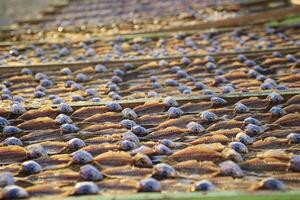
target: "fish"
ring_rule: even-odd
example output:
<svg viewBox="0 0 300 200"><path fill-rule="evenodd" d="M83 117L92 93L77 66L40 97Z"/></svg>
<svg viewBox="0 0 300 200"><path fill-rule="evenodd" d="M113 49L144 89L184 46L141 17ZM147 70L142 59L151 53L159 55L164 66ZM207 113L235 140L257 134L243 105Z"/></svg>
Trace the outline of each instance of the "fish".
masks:
<svg viewBox="0 0 300 200"><path fill-rule="evenodd" d="M257 97L251 97L249 98L240 100L240 101L237 102L240 103L241 103L248 107L249 107L250 110L256 110L267 109L269 106L269 101L266 99L261 99Z"/></svg>
<svg viewBox="0 0 300 200"><path fill-rule="evenodd" d="M54 118L61 112L57 109L55 109L48 107L50 108L42 108L34 110L29 110L27 111L19 117L20 119L25 120L29 120L44 117Z"/></svg>
<svg viewBox="0 0 300 200"><path fill-rule="evenodd" d="M209 135L223 135L230 138L234 137L239 133L243 131L239 128L227 128L225 129L220 129L215 131L211 131L210 130Z"/></svg>
<svg viewBox="0 0 300 200"><path fill-rule="evenodd" d="M207 160L217 162L224 160L224 158L222 154L221 153L211 149L206 148L202 146L191 146L178 151L172 154L169 158L172 161L177 161L177 162L190 160L207 161Z"/></svg>
<svg viewBox="0 0 300 200"><path fill-rule="evenodd" d="M100 123L109 122L116 123L122 120L123 118L122 114L113 112L105 112L107 113L100 114L96 114L83 120L82 122L96 123Z"/></svg>
<svg viewBox="0 0 300 200"><path fill-rule="evenodd" d="M179 162L174 165L173 166L175 170L181 174L186 174L196 176L204 176L209 174L212 175L218 173L220 170L218 166L213 162L209 161L206 161L200 162L196 160L189 160L187 161Z"/></svg>
<svg viewBox="0 0 300 200"><path fill-rule="evenodd" d="M300 95L298 94L299 95L295 95L287 100L285 104L286 105L290 105L294 104L299 105L300 101Z"/></svg>
<svg viewBox="0 0 300 200"><path fill-rule="evenodd" d="M166 139L172 139L184 136L185 135L188 133L188 130L175 127L168 127L163 130L159 130L152 132L144 137L144 139L147 139L156 140L168 138Z"/></svg>
<svg viewBox="0 0 300 200"><path fill-rule="evenodd" d="M226 144L232 141L231 140L231 139L223 135L214 135L210 136L203 136L189 143L189 144L193 145L204 144L217 143Z"/></svg>
<svg viewBox="0 0 300 200"><path fill-rule="evenodd" d="M132 166L123 166L119 167L114 167L105 169L101 172L107 177L112 178L129 178L138 179L148 177L153 173L153 170L150 168L139 168Z"/></svg>
<svg viewBox="0 0 300 200"><path fill-rule="evenodd" d="M281 117L273 123L275 124L286 127L291 127L300 126L300 115L297 111L296 113L291 113Z"/></svg>
<svg viewBox="0 0 300 200"><path fill-rule="evenodd" d="M249 148L256 149L277 149L288 148L290 146L288 140L288 139L283 138L269 137L262 140L258 140L253 143Z"/></svg>
<svg viewBox="0 0 300 200"><path fill-rule="evenodd" d="M153 115L148 114L144 115L140 117L135 120L137 124L144 125L157 125L169 119L168 115Z"/></svg>
<svg viewBox="0 0 300 200"><path fill-rule="evenodd" d="M169 119L161 123L157 126L151 129L154 130L158 130L167 128L173 126L173 127L182 128L186 128L187 124L192 121L196 121L196 118L194 116L190 115L185 115L181 116L179 118Z"/></svg>
<svg viewBox="0 0 300 200"><path fill-rule="evenodd" d="M6 164L10 164L23 161L27 159L28 155L28 151L24 148L19 146L15 146L16 145L12 146L6 146L0 147L0 163L1 165Z"/></svg>
<svg viewBox="0 0 300 200"><path fill-rule="evenodd" d="M105 143L114 143L119 141L122 140L122 136L117 134L114 134L112 135L98 136L89 138L85 140L86 144L91 145L93 145Z"/></svg>
<svg viewBox="0 0 300 200"><path fill-rule="evenodd" d="M98 183L99 187L101 188L103 192L118 193L122 192L122 193L126 192L127 193L134 193L138 191L139 186L139 182L137 180L131 179L124 178L120 179L105 179L102 181Z"/></svg>
<svg viewBox="0 0 300 200"><path fill-rule="evenodd" d="M81 131L94 132L110 129L122 129L123 127L119 124L118 124L107 122L99 124L94 124L86 127Z"/></svg>
<svg viewBox="0 0 300 200"><path fill-rule="evenodd" d="M152 102L147 102L142 105L137 106L133 109L137 114L137 115L141 116L142 115L156 113L161 113L165 111L166 109L166 107L164 103Z"/></svg>
<svg viewBox="0 0 300 200"><path fill-rule="evenodd" d="M120 150L120 149L119 145L115 144L104 143L102 144L89 145L80 149L83 150L84 150L90 153L92 154L90 155L96 156L103 153L110 151L116 151Z"/></svg>
<svg viewBox="0 0 300 200"><path fill-rule="evenodd" d="M206 130L210 132L211 131L216 131L222 129L229 129L238 128L242 129L244 127L244 123L240 121L232 120L228 120L230 121L221 121L213 124L206 129Z"/></svg>
<svg viewBox="0 0 300 200"><path fill-rule="evenodd" d="M95 157L94 160L96 162L100 165L104 167L114 167L127 165L131 165L133 162L133 157L128 153L123 151L119 151L113 152L114 151L109 151L104 153L103 153Z"/></svg>
<svg viewBox="0 0 300 200"><path fill-rule="evenodd" d="M41 130L54 129L58 129L60 126L60 124L56 121L53 119L49 117L41 117L33 119L24 122L18 125L17 127L24 130Z"/></svg>
<svg viewBox="0 0 300 200"><path fill-rule="evenodd" d="M99 114L103 114L109 111L108 107L104 106L89 106L87 107L82 107L72 113L70 117L73 119L78 119L76 120L85 119L91 117L94 115Z"/></svg>
<svg viewBox="0 0 300 200"><path fill-rule="evenodd" d="M257 158L253 158L245 161L246 162L240 163L241 168L248 171L261 172L275 172L277 171L284 172L289 168L288 163L280 161L276 159L270 158L261 159Z"/></svg>
<svg viewBox="0 0 300 200"><path fill-rule="evenodd" d="M180 105L180 109L186 113L197 113L203 111L204 111L211 108L212 107L211 102L207 102L193 103L189 102L185 104L181 106Z"/></svg>

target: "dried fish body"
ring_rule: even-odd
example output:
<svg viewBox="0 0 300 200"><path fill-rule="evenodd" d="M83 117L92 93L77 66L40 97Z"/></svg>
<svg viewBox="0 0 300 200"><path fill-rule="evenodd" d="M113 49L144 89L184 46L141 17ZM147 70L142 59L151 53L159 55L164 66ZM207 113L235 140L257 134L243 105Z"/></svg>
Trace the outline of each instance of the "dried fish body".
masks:
<svg viewBox="0 0 300 200"><path fill-rule="evenodd" d="M18 125L17 127L24 130L41 130L54 129L58 129L60 125L60 124L53 119L48 117L41 117L39 118L38 118L26 121Z"/></svg>
<svg viewBox="0 0 300 200"><path fill-rule="evenodd" d="M189 132L185 129L181 129L176 127L169 127L163 130L160 130L149 133L148 135L143 138L147 139L151 139L156 140L168 138L169 139L177 138L181 137Z"/></svg>
<svg viewBox="0 0 300 200"><path fill-rule="evenodd" d="M40 108L42 109L33 110L29 110L24 113L24 114L19 117L21 119L26 120L37 119L35 118L45 117L54 118L60 113L59 110L50 108Z"/></svg>
<svg viewBox="0 0 300 200"><path fill-rule="evenodd" d="M71 118L77 119L85 119L93 116L94 115L99 114L103 114L109 111L109 109L105 106L92 106L88 107L84 107L80 108L72 113Z"/></svg>
<svg viewBox="0 0 300 200"><path fill-rule="evenodd" d="M122 167L118 167L108 168L103 170L103 174L108 177L113 178L133 178L137 179L144 178L151 176L153 170L149 168L140 168L129 166L120 166Z"/></svg>
<svg viewBox="0 0 300 200"><path fill-rule="evenodd" d="M181 161L193 160L204 161L208 160L218 162L218 161L222 161L224 158L222 154L216 151L209 149L206 148L202 146L191 146L193 147L188 147L183 149L176 152L170 156L170 160L173 160L178 162Z"/></svg>
<svg viewBox="0 0 300 200"><path fill-rule="evenodd" d="M274 159L265 159L253 158L255 159L250 159L240 164L241 168L248 171L261 172L267 172L286 171L288 168L288 163L279 161L280 160Z"/></svg>
<svg viewBox="0 0 300 200"><path fill-rule="evenodd" d="M110 151L103 153L95 157L94 160L96 162L102 166L112 167L113 166L119 166L130 165L133 163L133 159L131 155L129 153L121 151L114 152Z"/></svg>
<svg viewBox="0 0 300 200"><path fill-rule="evenodd" d="M12 146L8 146L0 147L0 162L2 165L5 164L9 164L18 162L23 161L26 159L27 159L28 153L28 151L24 148L19 146L15 146L16 145Z"/></svg>
<svg viewBox="0 0 300 200"><path fill-rule="evenodd" d="M109 122L116 123L121 121L123 117L122 114L117 113L113 112L105 112L107 113L100 114L96 114L83 120L84 124L85 122L94 123L100 123Z"/></svg>

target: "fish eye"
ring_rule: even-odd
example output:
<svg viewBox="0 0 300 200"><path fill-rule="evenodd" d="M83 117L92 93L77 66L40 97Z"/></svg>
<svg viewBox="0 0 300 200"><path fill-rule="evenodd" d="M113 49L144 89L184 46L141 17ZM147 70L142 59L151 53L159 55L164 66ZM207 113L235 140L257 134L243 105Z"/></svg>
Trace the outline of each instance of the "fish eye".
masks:
<svg viewBox="0 0 300 200"><path fill-rule="evenodd" d="M119 69L115 69L114 72L115 75L118 76L124 76L125 74L125 72L124 71Z"/></svg>
<svg viewBox="0 0 300 200"><path fill-rule="evenodd" d="M89 88L84 91L88 94L86 95L92 96L96 96L97 95L97 91L95 89Z"/></svg>
<svg viewBox="0 0 300 200"><path fill-rule="evenodd" d="M123 82L122 78L118 76L114 75L116 76L113 76L111 80L112 80L112 82L117 84Z"/></svg>
<svg viewBox="0 0 300 200"><path fill-rule="evenodd" d="M275 106L271 108L270 111L272 114L273 115L278 116L282 116L286 114L286 111L283 109L277 106Z"/></svg>
<svg viewBox="0 0 300 200"><path fill-rule="evenodd" d="M249 112L249 108L245 105L241 103L237 103L234 108L236 112L240 113L244 113Z"/></svg>
<svg viewBox="0 0 300 200"><path fill-rule="evenodd" d="M10 172L4 172L0 174L0 187L4 187L7 186L12 185L16 182L15 181L13 174Z"/></svg>
<svg viewBox="0 0 300 200"><path fill-rule="evenodd" d="M185 71L180 69L180 70L177 71L176 74L179 78L184 78L188 76L188 73Z"/></svg>
<svg viewBox="0 0 300 200"><path fill-rule="evenodd" d="M150 81L153 82L157 82L158 80L157 76L150 76Z"/></svg>
<svg viewBox="0 0 300 200"><path fill-rule="evenodd" d="M247 153L248 151L247 147L242 143L240 142L232 142L229 144L229 148L230 147L239 153Z"/></svg>
<svg viewBox="0 0 300 200"><path fill-rule="evenodd" d="M21 140L15 137L9 137L5 139L3 143L8 146L11 145L23 146L23 144Z"/></svg>
<svg viewBox="0 0 300 200"><path fill-rule="evenodd" d="M107 104L106 105L110 111L112 111L116 112L122 110L122 108L120 104L115 102L110 102Z"/></svg>
<svg viewBox="0 0 300 200"><path fill-rule="evenodd" d="M130 132L127 132L122 135L123 139L128 140L137 144L140 142L139 139L134 133Z"/></svg>
<svg viewBox="0 0 300 200"><path fill-rule="evenodd" d="M77 151L72 154L73 158L73 161L78 164L85 164L91 162L93 160L93 156L88 152L83 150L79 150Z"/></svg>
<svg viewBox="0 0 300 200"><path fill-rule="evenodd" d="M212 104L218 106L226 105L227 103L228 102L224 99L219 97L211 97L211 99L210 99Z"/></svg>
<svg viewBox="0 0 300 200"><path fill-rule="evenodd" d="M14 126L5 126L3 129L3 133L7 135L12 135L21 133L23 131L19 128Z"/></svg>
<svg viewBox="0 0 300 200"><path fill-rule="evenodd" d="M203 111L201 114L201 119L206 121L209 122L210 122L214 121L217 117L215 114L209 111Z"/></svg>
<svg viewBox="0 0 300 200"><path fill-rule="evenodd" d="M22 172L29 174L34 174L42 172L42 167L37 162L30 160L31 161L26 161L22 163Z"/></svg>
<svg viewBox="0 0 300 200"><path fill-rule="evenodd" d="M172 148L176 146L175 142L171 141L173 140L168 139L164 139L160 141L162 142L161 143L166 146L170 148Z"/></svg>
<svg viewBox="0 0 300 200"><path fill-rule="evenodd" d="M287 136L287 140L288 138L291 142L296 143L300 143L300 134L298 133L291 133Z"/></svg>
<svg viewBox="0 0 300 200"><path fill-rule="evenodd" d="M221 169L223 175L237 177L243 177L244 175L243 170L240 168L241 167L232 161L225 161L221 163L220 162L219 166Z"/></svg>
<svg viewBox="0 0 300 200"><path fill-rule="evenodd" d="M249 117L245 119L244 122L244 123L249 124L258 125L256 126L261 126L262 124L260 121L252 117Z"/></svg>
<svg viewBox="0 0 300 200"><path fill-rule="evenodd" d="M204 127L202 125L195 122L190 122L186 127L193 133L199 133L204 131Z"/></svg>
<svg viewBox="0 0 300 200"><path fill-rule="evenodd" d="M171 107L175 107L179 105L175 98L171 97L166 97L163 102L164 102L165 105Z"/></svg>
<svg viewBox="0 0 300 200"><path fill-rule="evenodd" d="M197 82L195 85L196 89L201 90L206 89L209 87L201 82Z"/></svg>
<svg viewBox="0 0 300 200"><path fill-rule="evenodd" d="M133 69L134 67L135 66L131 63L124 63L124 68L128 70L129 69Z"/></svg>
<svg viewBox="0 0 300 200"><path fill-rule="evenodd" d="M75 78L76 78L76 80L80 82L84 82L88 81L89 78L86 74L80 73L78 74L77 74Z"/></svg>
<svg viewBox="0 0 300 200"><path fill-rule="evenodd" d="M168 115L172 118L176 118L181 116L182 114L183 116L183 111L179 108L174 107L170 107L168 111Z"/></svg>
<svg viewBox="0 0 300 200"><path fill-rule="evenodd" d="M268 83L263 83L260 88L263 90L269 90L274 88L272 84Z"/></svg>
<svg viewBox="0 0 300 200"><path fill-rule="evenodd" d="M173 152L170 148L162 144L159 144L155 146L155 148L158 152L159 153L165 155L171 155Z"/></svg>
<svg viewBox="0 0 300 200"><path fill-rule="evenodd" d="M90 100L93 102L101 102L102 100L102 99L98 97L95 97Z"/></svg>
<svg viewBox="0 0 300 200"><path fill-rule="evenodd" d="M49 88L52 86L53 86L53 82L47 79L42 79L41 81L40 79L40 84L42 87Z"/></svg>
<svg viewBox="0 0 300 200"><path fill-rule="evenodd" d="M285 185L282 181L272 178L267 178L263 180L262 180L261 184L262 184L263 189L278 190L283 190L287 187Z"/></svg>
<svg viewBox="0 0 300 200"><path fill-rule="evenodd" d="M36 74L35 77L36 80L48 79L48 76L44 73L43 73L40 72Z"/></svg>
<svg viewBox="0 0 300 200"><path fill-rule="evenodd" d="M68 116L64 114L59 114L55 119L55 121L59 122L61 124L68 124L73 123L72 119Z"/></svg>
<svg viewBox="0 0 300 200"><path fill-rule="evenodd" d="M60 111L63 113L69 113L73 112L73 108L68 104L66 103L61 103L59 106Z"/></svg>
<svg viewBox="0 0 300 200"><path fill-rule="evenodd" d="M10 125L10 123L6 118L0 117L0 125L1 127Z"/></svg>
<svg viewBox="0 0 300 200"><path fill-rule="evenodd" d="M126 119L123 120L119 123L124 127L128 129L130 129L137 124L132 120Z"/></svg>
<svg viewBox="0 0 300 200"><path fill-rule="evenodd" d="M89 181L98 181L103 179L103 176L99 170L93 166L89 164L87 165L86 165L80 168L80 175L84 180Z"/></svg>
<svg viewBox="0 0 300 200"><path fill-rule="evenodd" d="M98 185L97 185L93 182L78 182L77 184L76 182L75 189L75 194L80 195L95 194L99 193L100 189L99 189Z"/></svg>
<svg viewBox="0 0 300 200"><path fill-rule="evenodd" d="M201 180L203 181L196 182L194 186L194 190L197 191L211 191L215 189L214 183L213 185L210 181L206 180Z"/></svg>
<svg viewBox="0 0 300 200"><path fill-rule="evenodd" d="M80 129L76 126L72 124L62 124L60 128L63 134L64 133L73 133L79 131Z"/></svg>
<svg viewBox="0 0 300 200"><path fill-rule="evenodd" d="M11 112L14 114L22 114L26 112L26 108L21 104L19 103L16 103L12 104L11 108Z"/></svg>
<svg viewBox="0 0 300 200"><path fill-rule="evenodd" d="M132 127L132 131L134 134L141 135L145 135L147 133L147 129L141 126L137 125Z"/></svg>
<svg viewBox="0 0 300 200"><path fill-rule="evenodd" d="M128 140L125 140L120 142L120 146L122 150L127 151L134 149L136 147L134 142L132 142Z"/></svg>
<svg viewBox="0 0 300 200"><path fill-rule="evenodd" d="M60 73L63 75L71 75L72 73L72 71L68 68L64 68L60 70Z"/></svg>
<svg viewBox="0 0 300 200"><path fill-rule="evenodd" d="M246 145L251 144L253 143L253 139L249 136L246 134L242 132L240 134L239 132L236 136L236 139L242 143Z"/></svg>
<svg viewBox="0 0 300 200"><path fill-rule="evenodd" d="M126 109L123 109L122 113L125 118L132 119L136 119L137 117L137 115L134 110L133 110L129 108L124 108Z"/></svg>
<svg viewBox="0 0 300 200"><path fill-rule="evenodd" d="M169 86L177 86L178 84L178 82L176 80L172 79L167 79L165 82L166 85Z"/></svg>
<svg viewBox="0 0 300 200"><path fill-rule="evenodd" d="M214 70L218 67L214 64L215 63L210 62L206 63L206 68L209 70Z"/></svg>
<svg viewBox="0 0 300 200"><path fill-rule="evenodd" d="M36 158L40 157L44 155L47 155L47 153L44 147L39 144L33 144L35 145L31 145L27 147L27 148L29 152L29 153L28 157L31 158Z"/></svg>
<svg viewBox="0 0 300 200"><path fill-rule="evenodd" d="M290 165L292 170L296 172L299 172L300 170L300 156L293 156L290 161Z"/></svg>
<svg viewBox="0 0 300 200"><path fill-rule="evenodd" d="M162 189L160 182L155 179L151 178L146 178L148 179L144 179L140 181L139 187L139 191L144 192L160 192Z"/></svg>
<svg viewBox="0 0 300 200"><path fill-rule="evenodd" d="M272 102L274 103L278 103L283 101L284 99L280 94L276 93L272 92L274 93L269 94L267 98L268 99Z"/></svg>
<svg viewBox="0 0 300 200"><path fill-rule="evenodd" d="M3 192L4 190L4 199L17 199L28 198L29 196L28 192L23 188L19 186L15 185L11 185L4 187Z"/></svg>
<svg viewBox="0 0 300 200"><path fill-rule="evenodd" d="M33 74L32 70L28 68L23 68L21 71L22 74L30 75Z"/></svg>
<svg viewBox="0 0 300 200"><path fill-rule="evenodd" d="M59 104L64 103L64 99L63 99L59 97L55 97L52 101L53 104Z"/></svg>
<svg viewBox="0 0 300 200"><path fill-rule="evenodd" d="M164 163L160 163L158 164L153 167L154 173L153 175L156 177L163 178L173 177L176 173L175 169L171 166L167 164Z"/></svg>
<svg viewBox="0 0 300 200"><path fill-rule="evenodd" d="M108 71L107 67L101 64L97 64L95 67L95 71L98 73L104 73Z"/></svg>
<svg viewBox="0 0 300 200"><path fill-rule="evenodd" d="M231 86L225 86L223 89L223 93L226 94L235 92L235 89Z"/></svg>
<svg viewBox="0 0 300 200"><path fill-rule="evenodd" d="M78 138L74 138L68 141L68 147L71 149L79 149L85 146L86 146L85 142L82 140Z"/></svg>

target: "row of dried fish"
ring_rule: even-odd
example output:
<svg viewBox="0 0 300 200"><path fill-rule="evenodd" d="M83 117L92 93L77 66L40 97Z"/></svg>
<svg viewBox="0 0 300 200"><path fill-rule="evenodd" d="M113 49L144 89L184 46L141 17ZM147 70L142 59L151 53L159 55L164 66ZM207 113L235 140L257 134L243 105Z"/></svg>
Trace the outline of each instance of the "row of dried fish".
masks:
<svg viewBox="0 0 300 200"><path fill-rule="evenodd" d="M132 109L128 108L123 109L118 105L114 103L101 107L84 107L74 112L70 109L68 116L59 114L59 110L44 109L27 111L17 119L9 119L1 118L4 137L3 145L0 149L1 171L13 173L3 175L3 186L14 184L15 177L18 185L25 187L26 191L15 186L8 186L4 188L4 198L15 198L15 193L27 196L28 192L33 195L50 194L96 194L103 188L104 192L114 193L119 190L124 192L149 191L161 191L176 190L181 191L222 189L276 189L297 188L299 184L297 173L300 169L298 151L300 118L297 109L299 102L299 95L286 99L276 93L272 93L265 99L251 98L230 102L218 97L212 97L210 101L180 105L172 98L165 99L164 103L154 103L136 107ZM57 119L72 120L63 122L60 130L53 130L51 118L44 118L51 115ZM10 123L14 123L22 131L18 133L4 133ZM63 185L58 189L46 190L48 182L57 182ZM130 178L132 185L125 187L124 181ZM193 112L184 113L185 106L191 108ZM163 183L172 181L176 183L167 186ZM167 107L171 107L167 115L163 113ZM74 180L80 182L74 187ZM81 183L80 181L93 181L97 183L85 182ZM33 144L27 143L30 137ZM27 119L24 123L18 119ZM96 122L90 126L86 123ZM273 112L278 109L282 112ZM145 124L144 118L148 119ZM232 177L227 180L226 176Z"/></svg>
<svg viewBox="0 0 300 200"><path fill-rule="evenodd" d="M179 60L170 61L164 60L148 62L144 64L123 63L119 68L115 67L111 68L100 64L82 69L63 68L59 70L46 70L42 72L36 71L26 68L22 69L18 72L12 72L2 73L0 76L2 82L1 89L2 105L8 109L1 109L5 113L15 113L24 112L28 104L48 105L76 101L84 101L105 102L113 100L123 100L155 97L178 96L183 95L187 96L192 95L210 95L247 92L255 92L259 91L297 89L299 84L299 66L298 53L285 55L279 52L275 53L252 57L248 57L242 54L237 56L220 58L215 58L211 56L207 56L203 58L192 59L185 57Z"/></svg>
<svg viewBox="0 0 300 200"><path fill-rule="evenodd" d="M237 29L233 31L217 32L186 34L182 33L162 38L147 38L135 37L129 41L119 36L113 40L104 41L98 40L93 41L92 39L84 40L84 34L80 33L83 37L77 42L67 42L62 44L48 43L33 45L25 45L2 47L2 58L0 64L5 65L31 64L46 63L70 62L83 61L93 61L101 59L106 60L131 59L144 58L160 58L170 56L199 55L207 54L211 53L241 51L258 50L272 48L286 48L299 47L300 43L299 32L298 28L292 28L284 30L269 28L262 30L259 26L254 29ZM54 33L48 33L52 37Z"/></svg>
<svg viewBox="0 0 300 200"><path fill-rule="evenodd" d="M190 0L186 1L181 0L169 1L154 1L144 0L143 2L134 0L128 1L109 1L105 2L99 1L90 1L90 3L81 3L77 1L70 2L69 5L52 14L42 15L39 22L31 23L29 20L28 23L24 22L13 31L11 31L7 37L19 37L18 40L25 39L22 34L31 33L40 33L40 30L46 31L57 32L67 31L76 32L80 30L101 30L101 33L131 33L134 31L146 31L157 30L168 27L177 27L181 25L193 25L200 22L213 21L226 18L232 18L247 13L247 10L240 10L238 4L234 0L216 3L209 1Z"/></svg>

